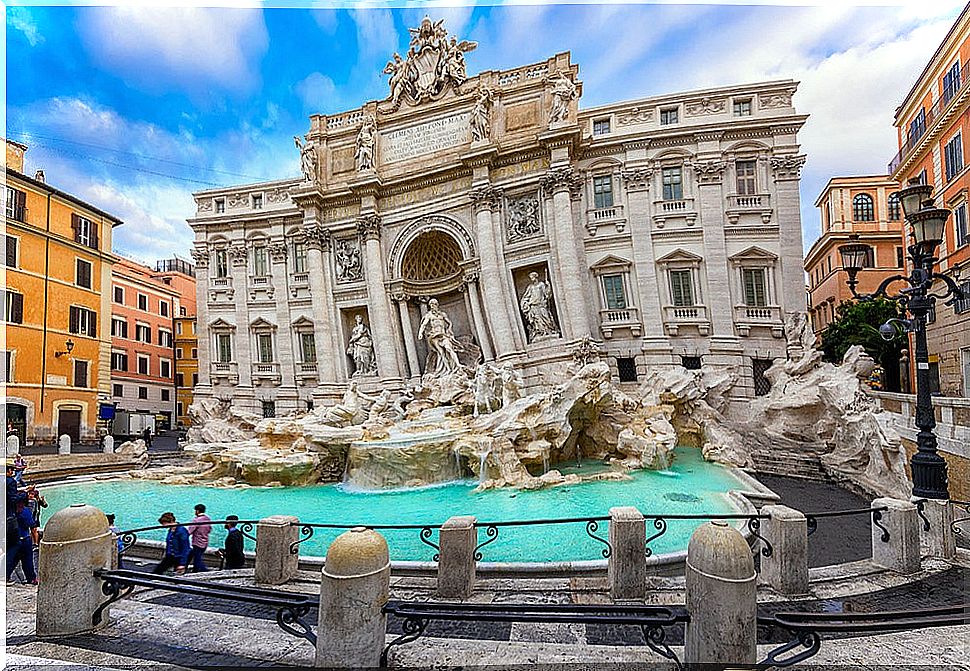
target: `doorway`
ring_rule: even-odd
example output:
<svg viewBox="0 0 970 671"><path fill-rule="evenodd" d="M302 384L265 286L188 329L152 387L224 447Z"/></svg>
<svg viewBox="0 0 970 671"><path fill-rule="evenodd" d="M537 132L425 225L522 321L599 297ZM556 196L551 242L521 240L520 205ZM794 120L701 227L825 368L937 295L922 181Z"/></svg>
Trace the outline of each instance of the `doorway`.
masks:
<svg viewBox="0 0 970 671"><path fill-rule="evenodd" d="M8 426L7 435L16 434L19 439L19 444L22 446L26 444L27 412L26 406L14 403L6 403L6 413Z"/></svg>
<svg viewBox="0 0 970 671"><path fill-rule="evenodd" d="M58 429L57 436L66 435L70 436L73 444L80 443L81 413L81 409L65 408L60 408L58 415Z"/></svg>

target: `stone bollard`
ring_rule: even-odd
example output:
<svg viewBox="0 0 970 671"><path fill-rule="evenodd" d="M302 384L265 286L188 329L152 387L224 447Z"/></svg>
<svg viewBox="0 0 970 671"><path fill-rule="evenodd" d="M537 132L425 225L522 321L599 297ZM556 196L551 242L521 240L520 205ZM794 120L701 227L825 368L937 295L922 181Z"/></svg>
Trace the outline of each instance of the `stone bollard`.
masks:
<svg viewBox="0 0 970 671"><path fill-rule="evenodd" d="M612 552L608 558L608 575L611 597L615 600L642 599L646 593L645 519L640 511L633 507L614 507L609 510L610 518L608 536Z"/></svg>
<svg viewBox="0 0 970 671"><path fill-rule="evenodd" d="M298 569L299 553L291 553L290 547L299 537L299 519L293 516L276 515L260 519L257 525L254 578L257 584L280 585L294 577Z"/></svg>
<svg viewBox="0 0 970 671"><path fill-rule="evenodd" d="M58 454L71 454L71 437L66 434L59 436L58 447Z"/></svg>
<svg viewBox="0 0 970 671"><path fill-rule="evenodd" d="M768 505L761 508L761 513L771 516L762 522L762 534L772 546L772 555L768 557L761 556L761 581L769 585L779 593L789 595L807 594L809 587L808 556L808 533L806 516L800 511L781 505Z"/></svg>
<svg viewBox="0 0 970 671"><path fill-rule="evenodd" d="M873 518L871 539L872 547L872 559L874 564L903 574L910 574L920 570L920 551L919 528L920 521L917 515L916 507L912 502L889 498L876 498L871 504L872 509L885 507L889 509L882 512L878 522L885 530L879 527ZM884 542L883 538L888 531L888 537Z"/></svg>
<svg viewBox="0 0 970 671"><path fill-rule="evenodd" d="M320 602L315 662L315 667L330 668L378 668L385 641L387 617L381 610L388 601L390 577L390 565L388 547L384 538L374 530L357 527L338 536L329 547L321 577Z"/></svg>
<svg viewBox="0 0 970 671"><path fill-rule="evenodd" d="M103 439L102 450L104 454L110 454L114 453L114 439L111 435L106 435Z"/></svg>
<svg viewBox="0 0 970 671"><path fill-rule="evenodd" d="M20 453L20 442L18 434L9 434L6 439L6 455L12 457Z"/></svg>
<svg viewBox="0 0 970 671"><path fill-rule="evenodd" d="M441 527L439 533L439 556L437 576L437 592L440 597L447 598L464 599L471 595L474 588L476 573L475 549L477 544L476 518L472 516L456 516L448 519Z"/></svg>
<svg viewBox="0 0 970 671"><path fill-rule="evenodd" d="M945 559L952 559L956 554L955 538L952 526L954 515L952 504L945 500L936 500L930 499L924 501L922 511L929 524L928 530L922 518L918 522L921 540L921 550L924 556L937 557Z"/></svg>
<svg viewBox="0 0 970 671"><path fill-rule="evenodd" d="M686 566L686 603L690 618L686 633L685 664L688 668L697 668L708 663L713 668L722 668L726 665L749 665L755 663L757 648L757 577L750 548L741 533L723 521L713 521L697 527L689 542Z"/></svg>
<svg viewBox="0 0 970 671"><path fill-rule="evenodd" d="M101 568L110 569L117 550L116 542L103 512L97 508L83 504L75 504L56 513L46 522L40 546L35 624L38 637L68 636L96 629L92 619L95 609L108 598L101 592L102 580L94 576L94 570ZM108 620L108 609L105 609L98 627L104 626Z"/></svg>

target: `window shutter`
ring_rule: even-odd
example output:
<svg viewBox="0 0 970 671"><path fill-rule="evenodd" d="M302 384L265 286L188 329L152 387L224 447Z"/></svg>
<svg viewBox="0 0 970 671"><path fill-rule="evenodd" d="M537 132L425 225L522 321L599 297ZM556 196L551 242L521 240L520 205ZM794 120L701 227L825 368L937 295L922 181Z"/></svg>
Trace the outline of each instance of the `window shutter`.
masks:
<svg viewBox="0 0 970 671"><path fill-rule="evenodd" d="M15 204L17 211L23 213L26 207L26 192L17 190L15 190ZM25 221L25 215L22 214L21 216Z"/></svg>
<svg viewBox="0 0 970 671"><path fill-rule="evenodd" d="M77 213L72 213L71 219L71 223L73 232L74 240L79 241L80 237L79 233L80 231L80 217Z"/></svg>
<svg viewBox="0 0 970 671"><path fill-rule="evenodd" d="M70 307L69 326L69 331L75 334L79 333L79 308L72 306Z"/></svg>
<svg viewBox="0 0 970 671"><path fill-rule="evenodd" d="M88 335L92 337L97 337L97 313L92 311L88 311L89 316L88 325Z"/></svg>
<svg viewBox="0 0 970 671"><path fill-rule="evenodd" d="M98 226L93 220L90 225L89 246L94 249L99 249Z"/></svg>
<svg viewBox="0 0 970 671"><path fill-rule="evenodd" d="M6 247L5 251L6 255L6 266L11 267L16 267L17 255L17 247L18 241L16 237L6 236Z"/></svg>
<svg viewBox="0 0 970 671"><path fill-rule="evenodd" d="M23 295L15 292L12 296L12 321L19 324L23 324Z"/></svg>

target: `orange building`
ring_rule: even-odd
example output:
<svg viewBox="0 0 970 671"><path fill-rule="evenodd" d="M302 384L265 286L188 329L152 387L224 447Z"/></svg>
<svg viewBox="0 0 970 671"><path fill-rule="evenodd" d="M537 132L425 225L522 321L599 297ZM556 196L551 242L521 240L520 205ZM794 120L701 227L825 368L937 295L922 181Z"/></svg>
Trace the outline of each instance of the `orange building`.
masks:
<svg viewBox="0 0 970 671"><path fill-rule="evenodd" d="M895 122L900 150L889 166L889 176L903 186L915 178L934 186L937 205L953 210L939 252L938 270L956 279L966 292L970 292L970 227L968 223L968 189L970 185L970 173L965 150L970 132L970 4L962 12L896 111ZM938 304L927 330L931 375L939 392L947 396L970 396L970 297L951 307Z"/></svg>
<svg viewBox="0 0 970 671"><path fill-rule="evenodd" d="M194 388L198 383L199 376L197 323L195 316L182 316L175 319L176 374L176 408L177 422L182 426L187 427L193 423L187 412L194 399Z"/></svg>
<svg viewBox="0 0 970 671"><path fill-rule="evenodd" d="M70 435L74 442L98 440L99 405L110 405L109 355L110 347L109 302L112 266L117 259L110 252L114 227L123 223L120 219L46 183L42 170L32 178L24 174L24 154L28 147L8 140L6 154L5 303L4 307L6 407L7 425L26 443L53 441L60 435Z"/></svg>
<svg viewBox="0 0 970 671"><path fill-rule="evenodd" d="M866 268L858 274L859 286L856 290L862 293L874 291L882 280L891 275L901 273L904 251L900 237L902 226L902 215L899 202L894 194L897 189L896 183L884 176L855 176L831 178L815 202L820 214L822 233L812 246L805 258L805 267L809 283L809 313L817 336L836 317L835 308L844 301L853 299L847 284L847 275L842 268L838 247L848 242L851 236L857 235L860 242L870 245L873 251Z"/></svg>

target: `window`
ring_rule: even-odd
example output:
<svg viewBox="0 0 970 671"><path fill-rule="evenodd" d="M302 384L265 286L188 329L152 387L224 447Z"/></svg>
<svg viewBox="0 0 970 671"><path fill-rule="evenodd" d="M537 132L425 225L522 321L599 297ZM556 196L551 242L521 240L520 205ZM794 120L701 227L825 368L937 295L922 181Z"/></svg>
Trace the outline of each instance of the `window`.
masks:
<svg viewBox="0 0 970 671"><path fill-rule="evenodd" d="M265 246L258 246L253 248L253 276L260 277L268 275L267 251Z"/></svg>
<svg viewBox="0 0 970 671"><path fill-rule="evenodd" d="M138 294L137 299L137 305L138 309L144 311L148 311L148 296L144 294Z"/></svg>
<svg viewBox="0 0 970 671"><path fill-rule="evenodd" d="M171 378L171 361L164 359L160 359L160 377L167 378L165 379Z"/></svg>
<svg viewBox="0 0 970 671"><path fill-rule="evenodd" d="M948 182L963 169L964 163L962 145L962 133L957 133L946 144L944 148L944 163L946 179Z"/></svg>
<svg viewBox="0 0 970 671"><path fill-rule="evenodd" d="M742 99L740 100L734 100L733 107L733 115L736 117L752 116L752 99Z"/></svg>
<svg viewBox="0 0 970 671"><path fill-rule="evenodd" d="M264 418L272 418L276 416L276 410L274 401L262 401L262 414Z"/></svg>
<svg viewBox="0 0 970 671"><path fill-rule="evenodd" d="M612 207L614 203L613 199L612 182L612 175L605 175L603 176L597 176L593 177L594 207L597 209Z"/></svg>
<svg viewBox="0 0 970 671"><path fill-rule="evenodd" d="M192 348L191 353L191 358L193 359L197 359L198 357L198 352L197 348Z"/></svg>
<svg viewBox="0 0 970 671"><path fill-rule="evenodd" d="M679 200L683 198L682 167L662 168L663 200Z"/></svg>
<svg viewBox="0 0 970 671"><path fill-rule="evenodd" d="M123 385L119 384L113 384L113 396L118 397L123 397Z"/></svg>
<svg viewBox="0 0 970 671"><path fill-rule="evenodd" d="M5 265L8 267L17 267L18 253L18 246L19 240L15 237L6 234L5 238L6 242L5 251Z"/></svg>
<svg viewBox="0 0 970 671"><path fill-rule="evenodd" d="M26 206L26 193L7 185L6 194L6 216L17 221L25 222Z"/></svg>
<svg viewBox="0 0 970 671"><path fill-rule="evenodd" d="M610 132L610 121L609 117L604 119L593 120L593 127L592 134L595 136L609 134Z"/></svg>
<svg viewBox="0 0 970 671"><path fill-rule="evenodd" d="M900 221L901 209L898 193L894 193L889 196L887 201L888 215L888 219L891 221Z"/></svg>
<svg viewBox="0 0 970 671"><path fill-rule="evenodd" d="M197 373L193 373L192 378L192 383L193 387L197 386L198 384L198 375Z"/></svg>
<svg viewBox="0 0 970 671"><path fill-rule="evenodd" d="M161 400L164 401L169 401L170 399L170 390L166 388L160 389L161 393Z"/></svg>
<svg viewBox="0 0 970 671"><path fill-rule="evenodd" d="M970 311L970 280L961 283L961 288L964 298L955 302L954 307L955 312L959 314Z"/></svg>
<svg viewBox="0 0 970 671"><path fill-rule="evenodd" d="M738 195L753 195L757 193L756 182L756 160L739 160L735 163L737 178L737 191Z"/></svg>
<svg viewBox="0 0 970 671"><path fill-rule="evenodd" d="M857 194L853 199L853 220L859 222L870 221L874 221L874 205L872 197L867 194Z"/></svg>
<svg viewBox="0 0 970 671"><path fill-rule="evenodd" d="M164 347L172 348L173 343L173 338L171 332L166 329L158 328L158 344Z"/></svg>
<svg viewBox="0 0 970 671"><path fill-rule="evenodd" d="M616 358L619 381L622 382L635 382L638 380L635 359L631 357L618 357Z"/></svg>
<svg viewBox="0 0 970 671"><path fill-rule="evenodd" d="M73 361L73 387L87 388L88 384L88 361L76 360Z"/></svg>
<svg viewBox="0 0 970 671"><path fill-rule="evenodd" d="M183 327L182 322L177 322L176 325L176 330L177 334L181 335L183 332Z"/></svg>
<svg viewBox="0 0 970 671"><path fill-rule="evenodd" d="M302 273L307 272L307 249L305 243L301 242L294 242L292 246L293 266L293 273Z"/></svg>
<svg viewBox="0 0 970 671"><path fill-rule="evenodd" d="M124 288L116 285L113 289L113 302L120 304L124 304Z"/></svg>
<svg viewBox="0 0 970 671"><path fill-rule="evenodd" d="M910 123L908 137L908 142L911 144L915 144L922 136L925 132L926 127L925 118L925 109L921 108L919 112Z"/></svg>
<svg viewBox="0 0 970 671"><path fill-rule="evenodd" d="M215 199L214 203L215 207L215 213L225 213L225 199L219 199Z"/></svg>
<svg viewBox="0 0 970 671"><path fill-rule="evenodd" d="M3 353L4 357L4 362L3 377L0 382L7 383L14 382L14 374L13 370L14 358L14 352L5 350Z"/></svg>
<svg viewBox="0 0 970 671"><path fill-rule="evenodd" d="M126 372L128 371L128 357L127 353L121 352L111 352L111 369Z"/></svg>
<svg viewBox="0 0 970 671"><path fill-rule="evenodd" d="M159 312L160 316L168 317L169 313L169 305L167 301L159 301Z"/></svg>
<svg viewBox="0 0 970 671"><path fill-rule="evenodd" d="M970 243L970 231L968 231L967 215L966 204L961 204L953 210L954 225L955 233L956 246L960 247Z"/></svg>
<svg viewBox="0 0 970 671"><path fill-rule="evenodd" d="M917 175L914 180L914 184L927 184L927 171L924 167Z"/></svg>
<svg viewBox="0 0 970 671"><path fill-rule="evenodd" d="M863 268L872 268L876 267L875 256L875 251L873 247L868 247L863 263Z"/></svg>
<svg viewBox="0 0 970 671"><path fill-rule="evenodd" d="M252 199L252 209L263 209L263 198L262 194L253 194Z"/></svg>
<svg viewBox="0 0 970 671"><path fill-rule="evenodd" d="M176 351L176 358L178 359L182 359L183 357L183 349L181 348L176 348L175 353Z"/></svg>
<svg viewBox="0 0 970 671"><path fill-rule="evenodd" d="M702 362L700 356L681 356L681 364L685 369L692 370L700 370Z"/></svg>
<svg viewBox="0 0 970 671"><path fill-rule="evenodd" d="M231 362L232 358L231 338L230 334L223 333L216 336L216 345L217 361L220 363L227 363Z"/></svg>
<svg viewBox="0 0 970 671"><path fill-rule="evenodd" d="M140 324L136 324L135 333L135 341L151 344L152 341L151 336L151 329L148 325Z"/></svg>
<svg viewBox="0 0 970 671"><path fill-rule="evenodd" d="M678 108L672 108L660 109L660 125L669 125L678 123L679 117L678 112Z"/></svg>
<svg viewBox="0 0 970 671"><path fill-rule="evenodd" d="M904 261L904 250L900 245L895 248L896 252L896 266L899 268L903 268L905 264Z"/></svg>
<svg viewBox="0 0 970 671"><path fill-rule="evenodd" d="M316 356L314 332L304 332L300 334L300 341L302 362L307 363L315 363L317 359Z"/></svg>
<svg viewBox="0 0 970 671"><path fill-rule="evenodd" d="M219 249L214 252L214 257L215 277L223 278L228 276L228 265L227 252L223 249Z"/></svg>
<svg viewBox="0 0 970 671"><path fill-rule="evenodd" d="M688 269L681 270L670 270L669 275L672 304L677 307L687 307L695 305L694 294L692 284L692 271Z"/></svg>
<svg viewBox="0 0 970 671"><path fill-rule="evenodd" d="M179 416L183 416L184 414L183 407L183 403L181 402L177 402L177 415Z"/></svg>
<svg viewBox="0 0 970 671"><path fill-rule="evenodd" d="M619 274L602 275L602 282L604 291L606 308L611 310L618 309L627 309L627 304L623 280L623 276Z"/></svg>
<svg viewBox="0 0 970 671"><path fill-rule="evenodd" d="M148 388L140 386L138 389L138 398L142 400L148 399Z"/></svg>
<svg viewBox="0 0 970 671"><path fill-rule="evenodd" d="M765 272L765 268L744 268L742 271L742 280L744 295L745 305L750 306L762 307L768 304Z"/></svg>
<svg viewBox="0 0 970 671"><path fill-rule="evenodd" d="M179 311L179 315L182 316L186 316L187 312L186 307L182 306L180 306Z"/></svg>
<svg viewBox="0 0 970 671"><path fill-rule="evenodd" d="M128 338L128 323L124 318L113 317L111 327L111 334L113 337Z"/></svg>
<svg viewBox="0 0 970 671"><path fill-rule="evenodd" d="M773 363L773 359L752 359L752 366L754 389L755 396L763 396L769 393L771 386L770 380L767 378L766 373Z"/></svg>
<svg viewBox="0 0 970 671"><path fill-rule="evenodd" d="M961 74L959 60L951 66L951 68L944 74L942 82L943 86L942 96L945 104L949 102L959 89L961 85Z"/></svg>
<svg viewBox="0 0 970 671"><path fill-rule="evenodd" d="M74 233L74 238L76 242L94 249L98 249L97 225L89 219L80 216L76 214L72 214L72 226Z"/></svg>
<svg viewBox="0 0 970 671"><path fill-rule="evenodd" d="M8 290L5 293L5 309L4 311L5 321L9 323L19 324L23 324L23 295L14 291Z"/></svg>
<svg viewBox="0 0 970 671"><path fill-rule="evenodd" d="M184 387L184 373L178 372L175 376L175 385L178 387Z"/></svg>
<svg viewBox="0 0 970 671"><path fill-rule="evenodd" d="M273 363L273 355L272 338L271 334L266 333L257 334L257 343L258 363Z"/></svg>
<svg viewBox="0 0 970 671"><path fill-rule="evenodd" d="M85 335L92 337L96 337L97 333L97 313L84 307L75 306L71 306L69 318L69 333Z"/></svg>
<svg viewBox="0 0 970 671"><path fill-rule="evenodd" d="M76 259L76 278L75 283L77 286L89 289L91 288L92 265L90 262L80 259Z"/></svg>
<svg viewBox="0 0 970 671"><path fill-rule="evenodd" d="M150 356L138 355L137 360L138 370L138 374L143 375L150 375Z"/></svg>

